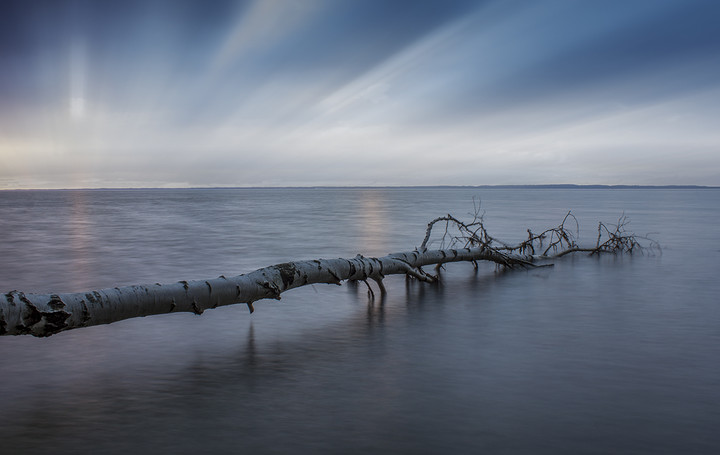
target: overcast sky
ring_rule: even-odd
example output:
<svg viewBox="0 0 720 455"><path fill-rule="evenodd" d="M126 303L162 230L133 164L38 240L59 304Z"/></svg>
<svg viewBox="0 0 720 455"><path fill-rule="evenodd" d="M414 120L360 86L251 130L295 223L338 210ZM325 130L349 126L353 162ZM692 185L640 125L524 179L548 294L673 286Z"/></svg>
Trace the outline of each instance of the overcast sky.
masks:
<svg viewBox="0 0 720 455"><path fill-rule="evenodd" d="M0 188L138 187L173 186L456 185L566 183L593 184L720 184L720 0L409 1L391 0L124 1L0 0Z"/></svg>

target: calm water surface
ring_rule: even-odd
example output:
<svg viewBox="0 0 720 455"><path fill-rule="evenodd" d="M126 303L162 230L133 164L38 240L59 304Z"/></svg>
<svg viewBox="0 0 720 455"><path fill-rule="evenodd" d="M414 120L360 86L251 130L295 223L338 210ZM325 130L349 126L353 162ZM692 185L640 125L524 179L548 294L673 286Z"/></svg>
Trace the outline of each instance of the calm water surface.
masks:
<svg viewBox="0 0 720 455"><path fill-rule="evenodd" d="M50 191L0 191L0 291L65 292L131 284L207 278L241 273L288 260L385 254L414 248L421 243L427 221L448 212L462 216L473 210L473 196L481 199L488 229L502 240L517 240L534 230L557 225L569 208L580 219L580 243L593 243L597 220L612 222L625 212L636 234L650 233L663 247L662 255L563 259L553 268L499 274L490 264L475 273L466 263L448 266L441 286L405 282L401 277L387 278L387 299L370 302L363 287L318 285L287 292L281 301L257 302L252 317L244 304L203 313L156 316L62 333L46 339L0 337L0 452L5 453L308 453L720 453L720 190L502 189L445 188L441 189L270 189Z"/></svg>

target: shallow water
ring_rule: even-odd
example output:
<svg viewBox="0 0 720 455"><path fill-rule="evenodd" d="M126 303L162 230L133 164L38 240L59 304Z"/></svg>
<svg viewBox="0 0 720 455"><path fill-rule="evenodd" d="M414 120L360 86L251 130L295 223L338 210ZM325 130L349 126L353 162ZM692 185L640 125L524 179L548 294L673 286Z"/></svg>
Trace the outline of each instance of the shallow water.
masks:
<svg viewBox="0 0 720 455"><path fill-rule="evenodd" d="M501 274L488 264L475 273L470 265L452 263L443 273L443 285L434 286L388 277L388 297L370 302L363 287L318 285L287 292L281 301L259 301L252 317L244 304L203 313L156 316L66 332L47 338L0 337L0 439L3 453L240 453L295 453L301 450L317 453L720 453L720 321L720 190L418 188L414 189L252 189L40 191L0 191L0 291L67 292L131 284L232 275L288 260L383 254L415 248L422 241L427 221L449 212L462 216L473 210L473 197L481 198L487 228L502 240L515 241L532 231L557 225L570 208L580 221L580 243L594 243L597 220L615 222L624 211L634 232L651 234L664 247L661 255L562 259L555 267Z"/></svg>

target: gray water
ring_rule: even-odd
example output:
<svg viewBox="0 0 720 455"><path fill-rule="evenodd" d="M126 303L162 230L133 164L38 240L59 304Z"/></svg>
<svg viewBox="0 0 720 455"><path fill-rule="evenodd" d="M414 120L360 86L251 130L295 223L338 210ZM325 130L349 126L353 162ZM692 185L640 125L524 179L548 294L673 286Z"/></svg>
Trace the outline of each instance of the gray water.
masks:
<svg viewBox="0 0 720 455"><path fill-rule="evenodd" d="M648 453L720 453L720 190L430 188L426 189L250 189L42 191L0 191L0 291L66 292L149 282L170 282L237 274L289 260L388 254L420 245L428 220L449 212L463 217L473 210L473 196L481 200L487 228L501 240L514 241L543 228L557 225L570 208L580 222L580 243L593 244L597 221L615 222L624 211L635 234L650 234L663 246L662 254L594 258L569 256L550 268L504 273L487 264L476 273L469 264L449 264L438 287L388 276L388 297L370 302L365 287L318 285L290 291L279 301L258 301L251 316L244 304L203 313L154 316L61 333L43 340L25 336L0 338L0 450L3 454L146 453Z"/></svg>

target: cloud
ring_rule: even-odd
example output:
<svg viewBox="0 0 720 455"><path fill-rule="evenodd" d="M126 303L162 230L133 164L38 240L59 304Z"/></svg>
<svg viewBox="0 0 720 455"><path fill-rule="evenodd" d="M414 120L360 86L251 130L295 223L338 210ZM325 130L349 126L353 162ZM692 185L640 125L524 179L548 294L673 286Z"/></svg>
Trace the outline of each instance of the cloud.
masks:
<svg viewBox="0 0 720 455"><path fill-rule="evenodd" d="M178 2L67 3L55 2L11 3L1 26L0 63L9 70L0 72L0 181L9 186L164 186L173 183L196 186L228 185L409 184L599 183L680 183L719 184L716 123L720 74L720 34L712 21L719 9L713 2L674 1L638 2L464 2L420 1L411 3L309 1L293 6L270 0L205 4L187 0Z"/></svg>

